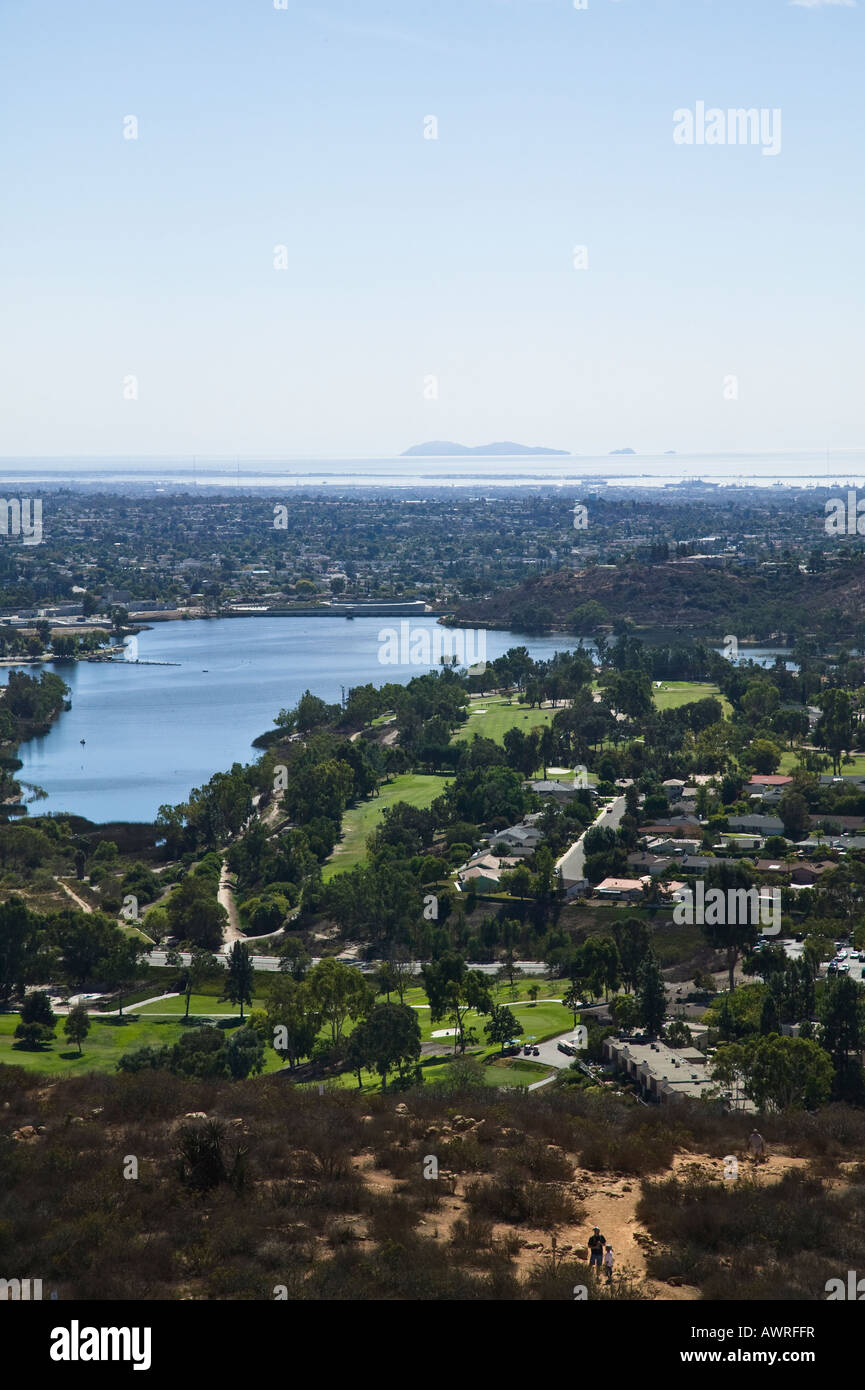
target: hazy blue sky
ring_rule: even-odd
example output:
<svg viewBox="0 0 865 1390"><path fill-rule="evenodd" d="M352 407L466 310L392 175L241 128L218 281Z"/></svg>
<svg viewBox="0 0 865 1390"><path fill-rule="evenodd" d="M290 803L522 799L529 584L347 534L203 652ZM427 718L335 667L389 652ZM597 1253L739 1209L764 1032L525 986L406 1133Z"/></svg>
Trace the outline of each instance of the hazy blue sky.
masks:
<svg viewBox="0 0 865 1390"><path fill-rule="evenodd" d="M579 11L571 0L288 0L285 10L266 0L8 0L0 8L2 356L0 360L0 454L393 454L422 439L512 439L593 453L627 445L643 451L843 448L861 446L863 292L863 6L834 0L591 0ZM772 156L758 145L674 144L674 111L705 107L781 109L781 150ZM274 247L287 247L288 269L274 269ZM588 247L588 269L572 266L577 245ZM138 139L124 139L125 117L138 118ZM438 378L438 401L423 397L428 376ZM137 377L138 400L123 399L127 377ZM739 399L724 399L727 376L737 377ZM424 139L426 117L437 118L438 139Z"/></svg>

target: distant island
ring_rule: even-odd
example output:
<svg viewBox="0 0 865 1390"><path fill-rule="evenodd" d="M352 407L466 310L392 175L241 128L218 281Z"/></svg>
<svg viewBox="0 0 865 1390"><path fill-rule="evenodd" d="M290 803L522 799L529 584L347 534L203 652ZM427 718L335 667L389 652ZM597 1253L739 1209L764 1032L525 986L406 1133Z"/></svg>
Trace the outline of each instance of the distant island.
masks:
<svg viewBox="0 0 865 1390"><path fill-rule="evenodd" d="M631 448L623 448L610 451L610 455L633 455L636 451Z"/></svg>
<svg viewBox="0 0 865 1390"><path fill-rule="evenodd" d="M481 446L471 447L448 441L432 441L410 447L400 456L405 457L462 456L553 455L567 456L570 451L523 445L509 441L497 442Z"/></svg>

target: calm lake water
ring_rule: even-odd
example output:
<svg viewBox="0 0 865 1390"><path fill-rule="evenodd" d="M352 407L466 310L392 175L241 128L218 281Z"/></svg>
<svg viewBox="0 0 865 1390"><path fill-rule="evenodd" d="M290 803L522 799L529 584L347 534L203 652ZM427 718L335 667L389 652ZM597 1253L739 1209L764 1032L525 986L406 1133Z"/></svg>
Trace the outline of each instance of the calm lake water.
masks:
<svg viewBox="0 0 865 1390"><path fill-rule="evenodd" d="M31 804L31 814L69 811L99 822L152 820L162 803L178 804L216 772L258 756L251 740L272 727L279 710L295 704L306 688L331 702L340 701L342 689L366 683L405 682L429 668L379 663L379 632L399 627L399 618L319 619L263 618L163 622L138 635L140 661L174 662L176 666L117 663L63 663L50 666L70 685L72 710L62 714L47 735L21 745L22 779L44 788L49 797ZM577 640L559 636L530 637L514 632L487 631L485 656L490 661L514 646L525 645L534 658L543 658L577 645ZM411 617L411 631L444 632L433 620ZM743 649L743 655L771 664L775 649ZM0 672L0 684L9 679L7 667Z"/></svg>
<svg viewBox="0 0 865 1390"><path fill-rule="evenodd" d="M378 635L384 628L399 628L399 618L379 617L347 619L262 618L164 622L138 635L140 660L175 662L179 665L151 666L128 663L73 663L50 665L70 686L72 710L63 713L47 735L21 745L22 780L40 785L49 797L31 804L31 814L70 811L98 822L114 820L152 820L161 804L180 802L217 772L258 757L251 740L272 727L279 710L295 704L306 688L331 702L340 701L341 689L366 683L405 682L429 668L380 664ZM534 657L546 657L575 643L562 637L530 638L519 634L489 631L485 642L489 661L515 645L525 645ZM411 617L411 631L437 629L435 620ZM0 673L0 684L8 680L8 667Z"/></svg>

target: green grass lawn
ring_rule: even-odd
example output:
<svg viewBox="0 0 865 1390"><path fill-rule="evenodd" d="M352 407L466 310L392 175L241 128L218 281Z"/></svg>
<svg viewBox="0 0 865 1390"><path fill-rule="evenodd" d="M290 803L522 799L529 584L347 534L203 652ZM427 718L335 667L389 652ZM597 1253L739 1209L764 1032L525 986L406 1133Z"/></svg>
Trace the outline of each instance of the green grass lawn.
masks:
<svg viewBox="0 0 865 1390"><path fill-rule="evenodd" d="M485 713L470 713L466 723L453 735L453 741L468 741L476 734L502 744L506 731L516 726L526 733L536 727L549 724L558 710L529 708L501 697L472 701L469 708Z"/></svg>
<svg viewBox="0 0 865 1390"><path fill-rule="evenodd" d="M677 681L663 681L659 689L653 685L653 698L656 708L660 710L671 709L706 698L713 697L720 699L726 718L731 712L731 707L726 698L722 697L718 686L713 683Z"/></svg>
<svg viewBox="0 0 865 1390"><path fill-rule="evenodd" d="M219 1001L218 996L192 993L190 1000L190 1014L202 1017L211 1017L217 1019L234 1016L240 1018L240 1006L233 1006L227 1001ZM182 1017L185 1013L186 1003L185 996L177 995L171 998L155 1000L135 1010L136 1014L175 1017ZM259 996L254 996L252 1006L244 1005L245 1018L252 1009L262 1009L266 1007L266 1000Z"/></svg>
<svg viewBox="0 0 865 1390"><path fill-rule="evenodd" d="M489 1063L486 1070L485 1080L487 1085L495 1087L526 1086L542 1079L550 1074L551 1069L536 1062L531 1062L526 1058L500 1058Z"/></svg>
<svg viewBox="0 0 865 1390"><path fill-rule="evenodd" d="M502 998L499 1002L507 1004L523 1032L517 1035L523 1044L531 1038L539 1042L558 1035L573 1028L573 1015L559 1003L539 1003L533 1006L527 1002L512 1003L508 998ZM453 1037L434 1038L433 1033L453 1026L446 1020L431 1022L429 1008L418 1008L423 1043L434 1041L444 1052L453 1051ZM483 1049L483 1054L497 1051L497 1047L487 1047L484 1026L488 1019L471 1011L466 1017L465 1023L466 1029L473 1029L477 1035L477 1045Z"/></svg>
<svg viewBox="0 0 865 1390"><path fill-rule="evenodd" d="M0 1014L0 1062L48 1074L60 1076L96 1072L113 1072L120 1057L127 1052L143 1046L160 1046L176 1042L185 1031L185 1026L180 1020L160 1019L133 1014L120 1020L91 1016L91 1030L82 1045L82 1056L78 1055L77 1045L69 1043L63 1034L64 1017L58 1020L55 1041L43 1050L20 1050L13 1046L13 1033L20 1019L17 1014ZM272 1049L265 1049L265 1073L280 1070L283 1063Z"/></svg>
<svg viewBox="0 0 865 1390"><path fill-rule="evenodd" d="M865 775L865 754L854 754L851 763L841 763L840 775ZM791 774L798 762L798 754L793 750L786 749L782 754L778 770L779 774ZM831 761L827 759L827 771L831 773Z"/></svg>
<svg viewBox="0 0 865 1390"><path fill-rule="evenodd" d="M437 774L403 774L380 786L379 795L347 810L343 818L342 837L322 870L325 882L336 873L352 869L365 858L367 839L379 823L385 810L397 802L403 801L425 810L443 792L451 779Z"/></svg>
<svg viewBox="0 0 865 1390"><path fill-rule="evenodd" d="M154 1000L119 1019L91 1014L91 1030L83 1045L83 1056L63 1037L63 1015L58 1020L56 1041L42 1051L20 1051L13 1046L13 1032L19 1021L18 1013L0 1014L0 1061L52 1075L113 1071L121 1055L145 1045L157 1046L176 1042L184 1033L185 997L179 996ZM562 991L562 983L538 981L540 1000L554 1000L532 1004L525 996L533 981L523 978L512 987L496 984L491 992L496 1003L509 1006L524 1030L518 1036L523 1044L531 1038L538 1042L571 1030L574 1016L556 1000ZM432 1080L453 1057L453 1037L433 1038L433 1033L451 1026L446 1020L432 1021L429 1008L417 1007L423 1044L435 1044L436 1052L424 1060L424 1074ZM240 1023L240 1012L211 994L192 994L189 1014L199 1023L212 1020L215 1025L233 1018ZM527 1084L542 1077L547 1069L524 1058L524 1068L491 1066L487 1084L509 1086ZM466 1027L475 1031L478 1040L466 1050L481 1062L498 1055L499 1045L489 1045L483 1030L487 1017L471 1012L466 1019ZM269 1046L265 1051L265 1073L278 1071L284 1063ZM416 987L406 993L405 1003L415 1006L427 1004L423 989ZM379 1090L379 1079L374 1073L363 1073L363 1090ZM356 1074L346 1071L337 1080L341 1087L357 1087ZM259 994L253 999L252 1009L264 1009L267 1000ZM328 1028L324 1025L319 1036L328 1036ZM344 1032L350 1033L354 1025L349 1021Z"/></svg>

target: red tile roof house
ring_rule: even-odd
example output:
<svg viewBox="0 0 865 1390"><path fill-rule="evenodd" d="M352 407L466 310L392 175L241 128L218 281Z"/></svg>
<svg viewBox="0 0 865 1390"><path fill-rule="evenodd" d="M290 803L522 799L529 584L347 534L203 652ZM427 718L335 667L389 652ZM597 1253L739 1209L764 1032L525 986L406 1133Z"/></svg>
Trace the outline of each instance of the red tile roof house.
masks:
<svg viewBox="0 0 865 1390"><path fill-rule="evenodd" d="M784 775L753 775L747 784L749 788L757 789L765 787L781 787L789 785L793 782L793 777Z"/></svg>

